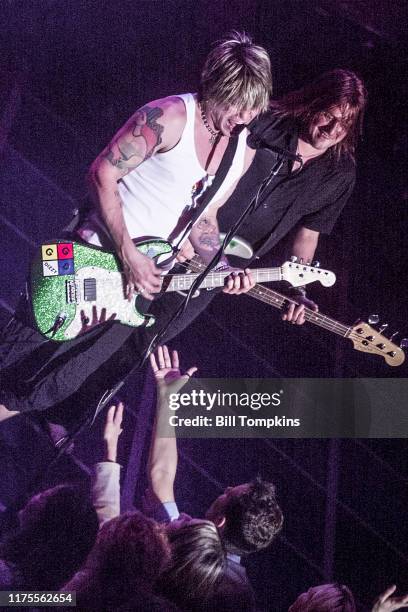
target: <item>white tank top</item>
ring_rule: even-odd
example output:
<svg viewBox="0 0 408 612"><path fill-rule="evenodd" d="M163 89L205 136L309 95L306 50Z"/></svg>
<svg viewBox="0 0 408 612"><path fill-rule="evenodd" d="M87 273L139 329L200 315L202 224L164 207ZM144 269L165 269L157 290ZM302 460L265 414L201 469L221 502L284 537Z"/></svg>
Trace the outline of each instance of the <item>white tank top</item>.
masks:
<svg viewBox="0 0 408 612"><path fill-rule="evenodd" d="M195 146L194 131L196 106L194 96L188 93L177 96L183 100L186 108L186 122L181 138L175 147L165 153L157 153L129 173L118 182L119 193L123 203L123 212L125 223L131 238L156 237L164 238L175 244L187 223L190 216L185 214L194 207L195 197L211 184L214 176L208 176L198 161ZM233 162L223 182L212 199L220 199L243 171L247 131L246 129L241 132ZM95 245L101 245L99 235L104 226L98 214L94 211L79 231L82 238ZM197 187L201 183L201 192L197 192Z"/></svg>

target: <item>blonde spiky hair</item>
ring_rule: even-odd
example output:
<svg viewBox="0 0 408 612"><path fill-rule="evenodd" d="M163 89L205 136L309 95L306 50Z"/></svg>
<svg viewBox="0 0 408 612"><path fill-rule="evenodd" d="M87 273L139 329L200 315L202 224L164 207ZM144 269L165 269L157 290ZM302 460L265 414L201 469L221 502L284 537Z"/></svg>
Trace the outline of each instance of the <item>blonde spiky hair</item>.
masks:
<svg viewBox="0 0 408 612"><path fill-rule="evenodd" d="M199 92L199 101L235 106L239 109L246 110L256 109L262 112L267 110L272 89L272 80L270 59L267 52L263 47L255 45L250 37L245 33L233 31L224 39L220 40L208 56L202 71Z"/></svg>

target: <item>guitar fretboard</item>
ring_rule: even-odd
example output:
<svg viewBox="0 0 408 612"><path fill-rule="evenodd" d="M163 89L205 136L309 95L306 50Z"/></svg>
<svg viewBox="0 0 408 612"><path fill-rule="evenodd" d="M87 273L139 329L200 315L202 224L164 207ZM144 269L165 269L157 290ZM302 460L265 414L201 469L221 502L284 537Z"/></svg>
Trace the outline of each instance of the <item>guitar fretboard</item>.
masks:
<svg viewBox="0 0 408 612"><path fill-rule="evenodd" d="M347 326L324 314L316 312L309 308L305 308L305 318L307 321L324 328L343 337L348 337L352 331L352 327ZM296 300L287 297L269 288L259 285L255 285L247 294L278 309L282 309L285 304L289 303L293 303L297 304ZM189 261L189 267L196 272L202 269L202 264L196 259ZM278 273L277 277L268 280L280 280L279 273L279 268L271 268L264 271L272 271L276 270ZM255 281L262 282L254 273ZM263 272L262 268L260 270L250 272ZM228 275L228 273L224 273L224 277ZM194 275L186 275L187 277Z"/></svg>
<svg viewBox="0 0 408 612"><path fill-rule="evenodd" d="M352 330L353 329L321 313L313 311L313 310L306 307L305 310L305 319L308 321L344 337L348 337ZM250 295L261 301L280 309L289 302L297 304L296 300L293 300L268 288L256 286L248 291L247 295Z"/></svg>
<svg viewBox="0 0 408 612"><path fill-rule="evenodd" d="M188 290L198 276L198 273L191 273L189 274L182 274L168 275L163 278L163 287L167 290L171 291L184 290ZM279 267L272 268L251 269L251 273L256 282L260 283L265 282L278 281L282 279L281 272ZM211 272L204 280L200 287L204 288L217 287L223 286L225 278L232 272L230 271L221 271L217 272Z"/></svg>

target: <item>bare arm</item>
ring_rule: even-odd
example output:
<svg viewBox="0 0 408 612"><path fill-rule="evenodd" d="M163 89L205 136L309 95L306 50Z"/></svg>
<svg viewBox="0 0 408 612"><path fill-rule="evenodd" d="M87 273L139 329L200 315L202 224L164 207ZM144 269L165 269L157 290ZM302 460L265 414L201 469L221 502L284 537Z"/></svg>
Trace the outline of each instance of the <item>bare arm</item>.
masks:
<svg viewBox="0 0 408 612"><path fill-rule="evenodd" d="M148 474L150 486L149 494L162 503L174 500L174 482L176 474L178 458L177 449L177 440L173 428L169 422L169 396L173 393L178 393L197 369L193 367L188 369L185 375L181 375L177 351L172 351L171 356L166 345L157 349L156 355L151 354L150 359L157 385L157 408L155 421L152 434L148 465Z"/></svg>
<svg viewBox="0 0 408 612"><path fill-rule="evenodd" d="M111 142L97 158L91 167L89 177L91 189L103 220L109 230L117 252L122 262L129 281L128 291L143 288L149 293L159 291L160 285L159 277L160 271L150 259L142 254L135 248L125 224L118 186L118 182L131 171L157 152L165 150L175 145L180 137L185 121L185 107L180 99L169 98L152 102L137 111L114 137Z"/></svg>
<svg viewBox="0 0 408 612"><path fill-rule="evenodd" d="M319 232L305 228L306 227L301 227L295 236L292 248L292 254L298 257L298 260L302 258L305 263L312 261L317 247L319 236Z"/></svg>

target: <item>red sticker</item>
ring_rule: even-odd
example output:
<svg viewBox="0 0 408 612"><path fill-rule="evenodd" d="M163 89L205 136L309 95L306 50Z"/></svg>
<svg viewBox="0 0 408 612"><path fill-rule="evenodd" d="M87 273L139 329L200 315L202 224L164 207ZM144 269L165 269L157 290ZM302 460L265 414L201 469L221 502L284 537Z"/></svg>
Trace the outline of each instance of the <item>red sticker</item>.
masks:
<svg viewBox="0 0 408 612"><path fill-rule="evenodd" d="M66 259L73 258L73 247L72 243L60 243L57 245L58 259Z"/></svg>

